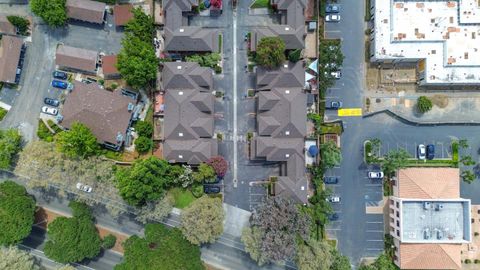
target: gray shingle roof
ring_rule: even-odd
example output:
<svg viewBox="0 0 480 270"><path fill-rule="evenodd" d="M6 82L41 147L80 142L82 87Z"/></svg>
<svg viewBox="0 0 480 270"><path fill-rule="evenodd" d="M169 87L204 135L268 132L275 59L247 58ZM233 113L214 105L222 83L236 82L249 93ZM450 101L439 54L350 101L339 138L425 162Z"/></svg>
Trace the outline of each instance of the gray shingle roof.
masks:
<svg viewBox="0 0 480 270"><path fill-rule="evenodd" d="M213 78L211 69L203 67L200 67L198 63L192 62L167 62L163 64L162 77L162 89L186 89L199 88L200 91L208 91L212 89L213 83Z"/></svg>
<svg viewBox="0 0 480 270"><path fill-rule="evenodd" d="M291 87L303 87L305 83L305 73L303 63L300 61L296 63L289 62L276 69L267 69L260 67L257 68L256 77L257 90L267 90L280 87L286 88Z"/></svg>
<svg viewBox="0 0 480 270"><path fill-rule="evenodd" d="M84 71L91 72L96 72L96 67L98 52L69 46L63 45L58 45L56 52L56 65L63 67Z"/></svg>

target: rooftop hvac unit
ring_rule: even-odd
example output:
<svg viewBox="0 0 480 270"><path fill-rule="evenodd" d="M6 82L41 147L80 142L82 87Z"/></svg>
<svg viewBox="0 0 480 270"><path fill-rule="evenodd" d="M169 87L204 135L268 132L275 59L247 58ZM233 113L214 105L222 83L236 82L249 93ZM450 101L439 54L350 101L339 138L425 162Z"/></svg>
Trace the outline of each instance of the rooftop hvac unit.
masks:
<svg viewBox="0 0 480 270"><path fill-rule="evenodd" d="M439 203L435 205L435 211L439 211L443 209L444 205L443 207L443 204Z"/></svg>

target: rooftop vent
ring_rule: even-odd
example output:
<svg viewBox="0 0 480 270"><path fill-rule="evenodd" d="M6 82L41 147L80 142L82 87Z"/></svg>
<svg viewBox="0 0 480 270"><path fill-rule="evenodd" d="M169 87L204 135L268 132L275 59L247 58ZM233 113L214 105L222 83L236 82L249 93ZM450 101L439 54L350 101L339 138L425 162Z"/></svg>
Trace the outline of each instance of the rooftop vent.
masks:
<svg viewBox="0 0 480 270"><path fill-rule="evenodd" d="M284 66L283 64L284 68L288 68L288 64L284 64Z"/></svg>
<svg viewBox="0 0 480 270"><path fill-rule="evenodd" d="M291 29L289 27L285 27L285 30L288 31Z"/></svg>
<svg viewBox="0 0 480 270"><path fill-rule="evenodd" d="M285 94L290 94L290 90L285 90Z"/></svg>
<svg viewBox="0 0 480 270"><path fill-rule="evenodd" d="M304 186L301 186L301 189L302 191L306 189L305 188Z"/></svg>
<svg viewBox="0 0 480 270"><path fill-rule="evenodd" d="M289 154L285 154L285 157L288 158L289 158L290 155Z"/></svg>
<svg viewBox="0 0 480 270"><path fill-rule="evenodd" d="M184 94L183 91L179 91L178 94L181 96Z"/></svg>
<svg viewBox="0 0 480 270"><path fill-rule="evenodd" d="M183 155L178 155L179 160L180 159L183 159Z"/></svg>
<svg viewBox="0 0 480 270"><path fill-rule="evenodd" d="M134 109L134 105L131 103L129 103L127 109L128 107L128 111L130 112Z"/></svg>
<svg viewBox="0 0 480 270"><path fill-rule="evenodd" d="M179 30L180 33L183 33L184 31L183 27L182 29L181 27Z"/></svg>
<svg viewBox="0 0 480 270"><path fill-rule="evenodd" d="M182 68L181 64L180 66L179 64L177 67L178 70L181 70Z"/></svg>
<svg viewBox="0 0 480 270"><path fill-rule="evenodd" d="M285 131L285 135L288 136L290 135L290 131Z"/></svg>
<svg viewBox="0 0 480 270"><path fill-rule="evenodd" d="M178 133L179 138L180 137L183 137L183 133L179 132L181 133Z"/></svg>

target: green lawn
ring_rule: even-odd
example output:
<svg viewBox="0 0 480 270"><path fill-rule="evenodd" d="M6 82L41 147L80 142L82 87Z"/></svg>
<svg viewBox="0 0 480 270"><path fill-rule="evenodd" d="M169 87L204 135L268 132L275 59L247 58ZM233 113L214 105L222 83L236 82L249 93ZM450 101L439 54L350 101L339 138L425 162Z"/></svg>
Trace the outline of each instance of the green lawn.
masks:
<svg viewBox="0 0 480 270"><path fill-rule="evenodd" d="M251 8L268 8L269 6L269 4L270 0L255 0L255 1L251 6Z"/></svg>
<svg viewBox="0 0 480 270"><path fill-rule="evenodd" d="M172 189L167 192L172 195L174 199L174 207L182 209L188 206L196 199L193 195L189 189L179 188L180 187L176 187Z"/></svg>
<svg viewBox="0 0 480 270"><path fill-rule="evenodd" d="M4 120L3 119L6 115L8 111L2 108L0 108L0 121Z"/></svg>

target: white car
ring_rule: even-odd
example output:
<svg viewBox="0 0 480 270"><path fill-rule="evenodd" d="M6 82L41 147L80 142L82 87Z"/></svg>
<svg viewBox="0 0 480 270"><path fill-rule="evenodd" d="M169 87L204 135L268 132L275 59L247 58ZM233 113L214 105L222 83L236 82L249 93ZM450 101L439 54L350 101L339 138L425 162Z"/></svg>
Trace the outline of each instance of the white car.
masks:
<svg viewBox="0 0 480 270"><path fill-rule="evenodd" d="M368 172L368 178L373 179L382 179L384 177L384 173L381 171L372 171Z"/></svg>
<svg viewBox="0 0 480 270"><path fill-rule="evenodd" d="M331 76L336 79L340 79L342 75L341 71L339 70L337 71L331 72Z"/></svg>
<svg viewBox="0 0 480 270"><path fill-rule="evenodd" d="M329 14L325 17L325 21L328 22L339 22L341 18L341 16L337 14Z"/></svg>
<svg viewBox="0 0 480 270"><path fill-rule="evenodd" d="M326 199L328 202L335 203L339 203L341 200L339 196L335 196L333 195L331 196Z"/></svg>
<svg viewBox="0 0 480 270"><path fill-rule="evenodd" d="M43 113L55 116L58 114L58 110L56 108L52 108L47 106L43 106L42 109L42 111Z"/></svg>
<svg viewBox="0 0 480 270"><path fill-rule="evenodd" d="M418 159L423 160L427 159L426 158L426 148L424 144L420 144L419 146L418 144L417 151Z"/></svg>
<svg viewBox="0 0 480 270"><path fill-rule="evenodd" d="M87 185L85 185L81 183L77 183L76 186L76 188L83 191L88 193L92 192L92 187L91 187Z"/></svg>

